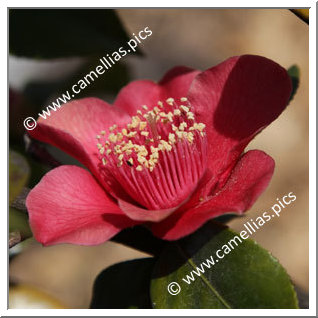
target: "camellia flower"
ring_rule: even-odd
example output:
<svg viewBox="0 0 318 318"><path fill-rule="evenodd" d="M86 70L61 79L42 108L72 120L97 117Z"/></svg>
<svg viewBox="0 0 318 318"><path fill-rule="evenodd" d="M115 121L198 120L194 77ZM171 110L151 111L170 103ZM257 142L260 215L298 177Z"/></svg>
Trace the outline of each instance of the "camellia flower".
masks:
<svg viewBox="0 0 318 318"><path fill-rule="evenodd" d="M277 118L287 105L292 89L290 78L285 70L273 61L259 56L245 55L231 58L222 63L203 72L183 67L172 68L158 84L148 80L134 81L122 89L112 106L101 100L94 98L81 99L66 104L45 120L40 118L36 129L29 132L34 138L58 147L79 160L88 170L75 166L61 166L50 171L28 195L26 203L29 212L30 224L36 239L45 245L49 245L63 242L87 245L99 244L109 239L122 229L143 223L158 237L168 240L176 240L193 232L208 220L229 212L240 214L249 209L268 185L274 170L274 160L262 151L254 150L243 153L246 146L260 131Z"/></svg>

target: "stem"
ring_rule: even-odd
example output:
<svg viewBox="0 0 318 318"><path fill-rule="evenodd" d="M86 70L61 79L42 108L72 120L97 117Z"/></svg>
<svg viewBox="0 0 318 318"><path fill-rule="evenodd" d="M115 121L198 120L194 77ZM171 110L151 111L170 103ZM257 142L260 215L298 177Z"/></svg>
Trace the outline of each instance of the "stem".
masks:
<svg viewBox="0 0 318 318"><path fill-rule="evenodd" d="M10 205L11 207L15 208L20 211L27 212L27 209L25 204L27 195L30 191L30 189L26 187L24 187L21 192L13 201Z"/></svg>

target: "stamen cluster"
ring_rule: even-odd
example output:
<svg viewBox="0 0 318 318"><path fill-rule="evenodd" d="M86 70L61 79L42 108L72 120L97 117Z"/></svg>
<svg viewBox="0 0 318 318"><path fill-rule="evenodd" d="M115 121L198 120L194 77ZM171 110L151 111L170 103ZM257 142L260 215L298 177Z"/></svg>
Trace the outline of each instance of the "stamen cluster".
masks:
<svg viewBox="0 0 318 318"><path fill-rule="evenodd" d="M191 106L186 97L179 99L180 105L172 98L168 98L165 102L159 101L153 109L149 111L146 105L142 106L142 110L138 110L136 115L131 118L131 122L124 127L118 128L116 124L109 128L108 139L102 142L103 136L106 136L106 131L102 131L96 138L100 141L97 145L104 165L115 165L119 167L126 165L133 167L137 172L147 168L151 173L158 163L160 158L160 154L164 152L170 152L178 142L187 141L190 145L198 138L202 138L205 134L204 130L206 126L202 123L196 123L194 115L191 111Z"/></svg>

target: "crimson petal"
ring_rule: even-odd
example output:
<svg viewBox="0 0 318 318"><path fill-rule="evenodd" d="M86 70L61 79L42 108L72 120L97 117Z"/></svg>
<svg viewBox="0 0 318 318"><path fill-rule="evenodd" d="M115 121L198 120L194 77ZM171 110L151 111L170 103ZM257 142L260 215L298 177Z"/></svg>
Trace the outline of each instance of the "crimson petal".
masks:
<svg viewBox="0 0 318 318"><path fill-rule="evenodd" d="M70 243L84 245L94 245L102 243L109 239L124 228L131 226L137 223L125 216L116 203L112 201L88 171L76 166L61 166L47 173L36 187L32 189L27 198L26 203L29 214L31 228L36 240L45 245L50 245L60 243Z"/></svg>
<svg viewBox="0 0 318 318"><path fill-rule="evenodd" d="M252 150L243 155L236 165L229 179L222 190L207 200L188 210L182 210L182 207L170 216L161 222L152 225L152 230L155 235L163 239L170 240L176 240L193 232L209 220L216 217L229 212L233 212L241 214L252 206L256 200L266 188L272 176L274 169L274 160L262 151Z"/></svg>
<svg viewBox="0 0 318 318"><path fill-rule="evenodd" d="M193 106L197 121L205 123L208 141L210 146L208 156L209 168L222 187L228 176L243 150L254 136L279 116L288 103L292 88L291 81L285 69L274 62L264 57L249 55L244 55L237 57L233 57L220 64L201 73L194 80L190 88L188 98Z"/></svg>

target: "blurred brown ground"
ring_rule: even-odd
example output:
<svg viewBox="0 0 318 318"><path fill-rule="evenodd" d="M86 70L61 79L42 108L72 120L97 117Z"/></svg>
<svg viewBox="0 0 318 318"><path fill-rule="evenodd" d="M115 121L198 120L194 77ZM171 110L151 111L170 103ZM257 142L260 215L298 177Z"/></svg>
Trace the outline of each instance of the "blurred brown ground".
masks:
<svg viewBox="0 0 318 318"><path fill-rule="evenodd" d="M243 54L258 54L272 59L286 68L296 63L301 69L301 80L299 89L294 99L286 111L251 143L248 149L262 149L276 160L276 170L269 187L245 217L232 221L231 226L239 232L248 218L254 218L266 211L275 203L276 199L290 192L297 194L297 200L283 211L280 218L273 219L252 237L276 256L298 286L308 291L308 70L308 26L288 10L262 9L195 10L191 9L174 10L170 9L117 10L129 33L137 32L148 25L154 34L143 43L144 58L124 57L133 69L134 78L149 78L157 80L171 67L181 64L201 69L205 69L231 56ZM10 277L17 282L29 283L51 294L71 308L87 308L90 301L92 286L95 277L103 269L111 264L124 260L143 256L143 254L113 243L106 243L96 247L86 247L63 245L44 248L37 244L33 244L23 253L14 259L10 268Z"/></svg>

